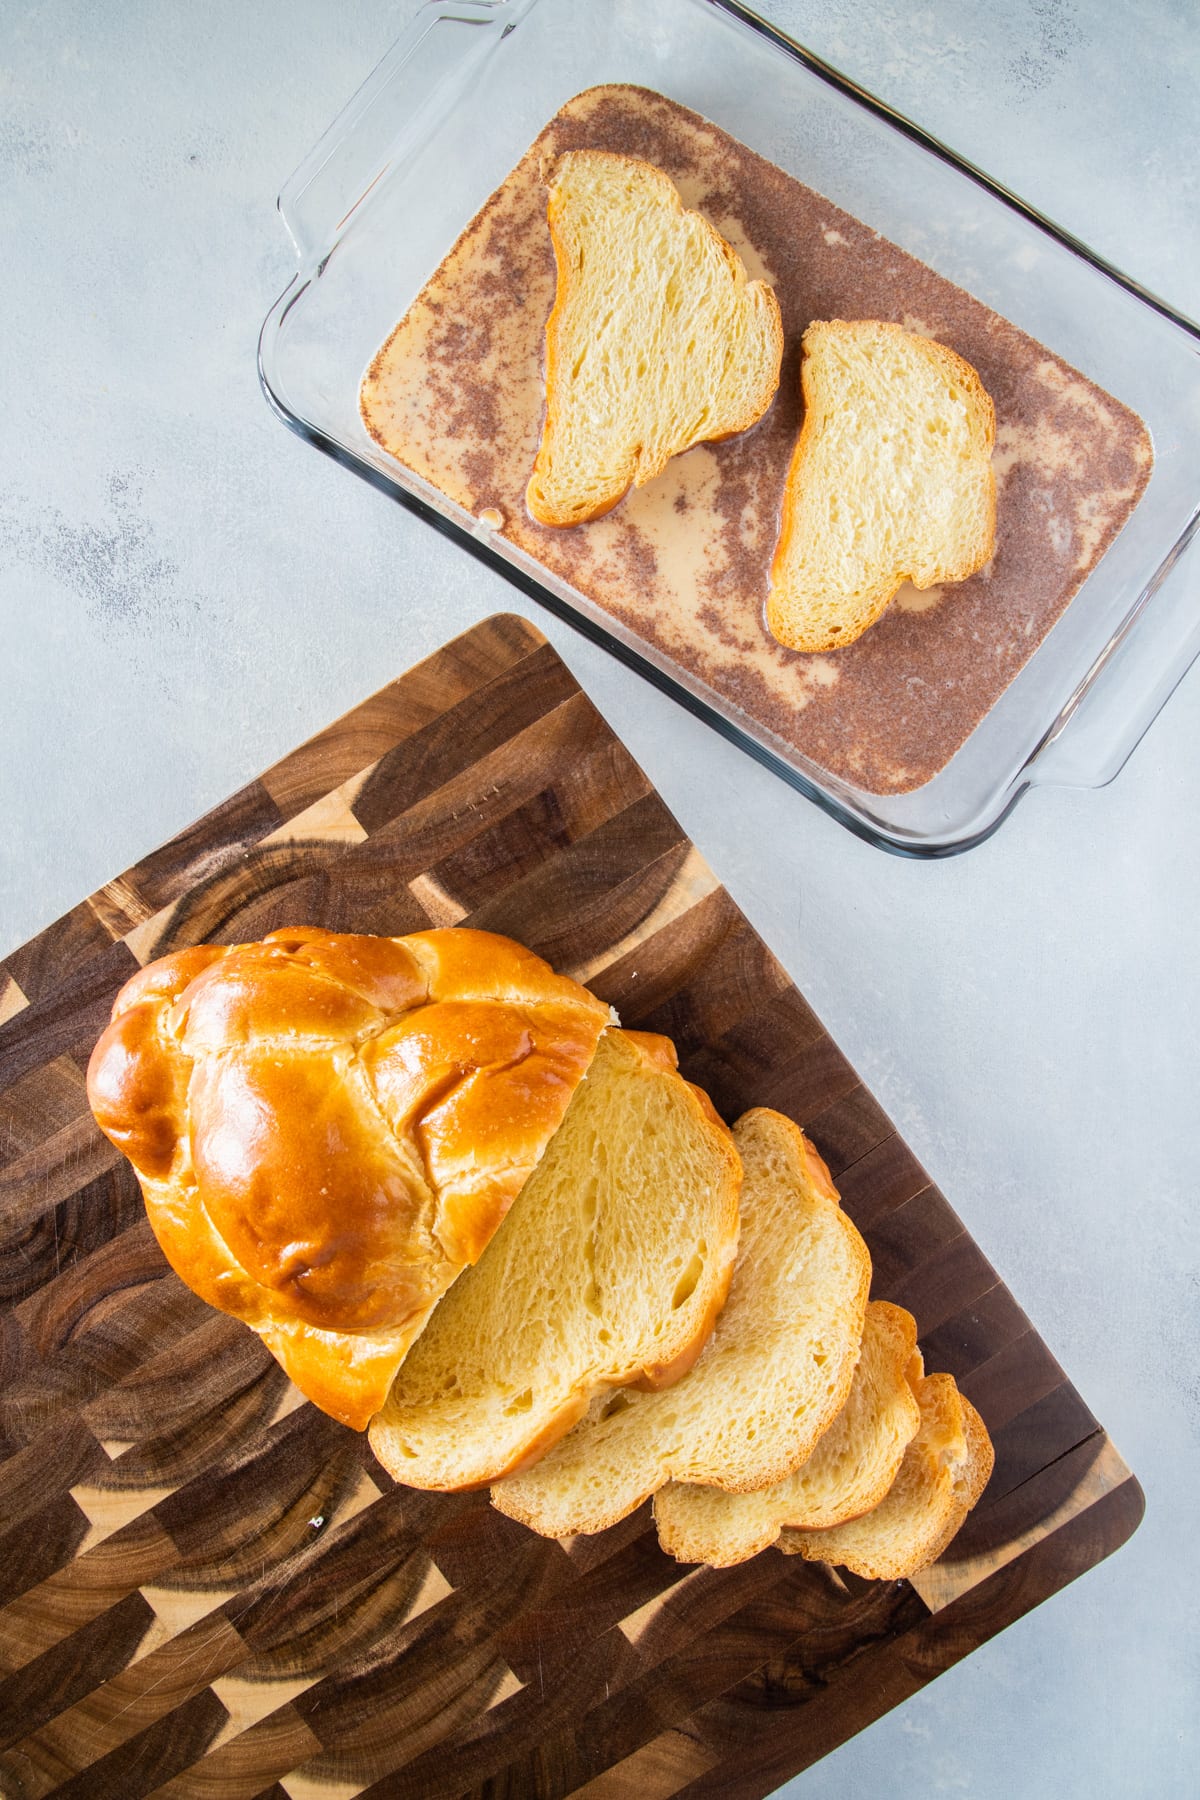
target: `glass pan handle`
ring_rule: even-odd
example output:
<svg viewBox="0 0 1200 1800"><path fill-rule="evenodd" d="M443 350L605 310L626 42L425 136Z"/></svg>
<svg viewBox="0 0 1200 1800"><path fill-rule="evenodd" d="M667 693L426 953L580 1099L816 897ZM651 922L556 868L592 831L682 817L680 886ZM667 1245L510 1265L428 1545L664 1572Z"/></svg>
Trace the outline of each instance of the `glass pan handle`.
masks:
<svg viewBox="0 0 1200 1800"><path fill-rule="evenodd" d="M350 217L382 177L424 140L435 118L449 106L497 42L511 30L535 0L430 0L279 192L278 208L296 248L301 274L309 272L327 256Z"/></svg>
<svg viewBox="0 0 1200 1800"><path fill-rule="evenodd" d="M1039 754L1033 779L1039 784L1094 787L1104 786L1117 775L1200 651L1200 584L1194 558L1184 554L1200 528L1200 512L1196 510L1168 557L1144 591L1121 639L1104 660L1085 677L1071 711ZM1153 617L1139 630L1135 628L1152 601Z"/></svg>

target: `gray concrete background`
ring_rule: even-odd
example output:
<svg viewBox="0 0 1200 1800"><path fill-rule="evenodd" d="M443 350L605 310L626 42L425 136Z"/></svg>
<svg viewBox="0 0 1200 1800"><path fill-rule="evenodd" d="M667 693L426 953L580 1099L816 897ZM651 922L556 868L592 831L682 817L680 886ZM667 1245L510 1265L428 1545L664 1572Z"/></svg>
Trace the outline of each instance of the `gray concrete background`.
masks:
<svg viewBox="0 0 1200 1800"><path fill-rule="evenodd" d="M0 353L4 369L0 499L0 798L0 952L9 949L439 643L494 609L528 611L560 650L943 1187L1142 1480L1148 1516L1130 1545L785 1790L799 1795L1182 1796L1197 1793L1200 1278L1196 1227L1200 676L1187 678L1118 781L1103 792L1036 792L986 846L943 864L909 864L875 852L421 524L284 432L259 396L253 355L260 320L291 272L275 191L416 10L412 0L220 0L205 6L10 1L0 14ZM1192 0L931 0L915 9L878 0L761 0L771 17L1194 316L1200 316L1197 157L1200 20ZM1200 600L1200 564L1183 576Z"/></svg>

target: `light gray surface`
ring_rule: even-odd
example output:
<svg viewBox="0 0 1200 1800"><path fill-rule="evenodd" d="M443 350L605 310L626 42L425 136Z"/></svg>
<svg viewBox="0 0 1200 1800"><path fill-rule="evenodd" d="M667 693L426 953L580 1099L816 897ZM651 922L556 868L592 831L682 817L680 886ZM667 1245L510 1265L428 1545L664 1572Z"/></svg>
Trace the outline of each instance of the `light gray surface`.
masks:
<svg viewBox="0 0 1200 1800"><path fill-rule="evenodd" d="M0 211L7 262L0 307L5 425L0 486L0 782L6 826L0 860L0 953L12 947L436 645L492 610L528 611L556 645L922 1157L1142 1480L1148 1517L1130 1545L786 1789L799 1795L1182 1796L1197 1792L1200 1292L1193 1172L1200 1162L1195 1070L1200 870L1200 676L1187 678L1118 781L1105 791L1035 793L981 849L942 864L908 864L873 851L420 523L285 433L258 394L253 352L259 322L291 271L272 200L279 185L416 10L411 0L258 0L201 7L48 3L0 14ZM1196 138L1200 24L1192 1L931 0L917 11L882 0L764 0L771 17L1194 316L1200 315Z"/></svg>

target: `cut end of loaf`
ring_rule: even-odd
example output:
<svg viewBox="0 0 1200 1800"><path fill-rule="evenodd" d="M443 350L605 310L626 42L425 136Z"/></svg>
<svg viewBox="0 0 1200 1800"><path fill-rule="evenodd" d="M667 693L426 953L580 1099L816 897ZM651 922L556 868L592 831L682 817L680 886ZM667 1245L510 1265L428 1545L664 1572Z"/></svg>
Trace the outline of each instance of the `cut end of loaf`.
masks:
<svg viewBox="0 0 1200 1800"><path fill-rule="evenodd" d="M947 346L887 322L834 320L812 324L804 335L802 377L804 420L787 478L781 529L772 565L766 617L772 634L787 648L808 653L827 652L854 643L880 617L905 581L920 589L964 580L988 562L995 540L995 483L991 465L995 428L993 405L975 370Z"/></svg>
<svg viewBox="0 0 1200 1800"><path fill-rule="evenodd" d="M539 523L565 528L604 516L630 489L657 477L670 458L698 443L734 435L757 422L777 390L783 343L778 303L766 282L749 280L737 254L699 214L686 211L670 178L645 161L586 149L561 156L549 175L548 220L557 263L556 299L546 328L546 423L527 493L527 508Z"/></svg>
<svg viewBox="0 0 1200 1800"><path fill-rule="evenodd" d="M558 1131L480 1262L455 1282L410 1353L370 1431L372 1449L396 1480L414 1487L455 1490L484 1485L541 1455L573 1425L596 1391L638 1380L662 1381L698 1351L725 1294L737 1234L741 1165L731 1135L674 1068L674 1048L661 1036L607 1031Z"/></svg>

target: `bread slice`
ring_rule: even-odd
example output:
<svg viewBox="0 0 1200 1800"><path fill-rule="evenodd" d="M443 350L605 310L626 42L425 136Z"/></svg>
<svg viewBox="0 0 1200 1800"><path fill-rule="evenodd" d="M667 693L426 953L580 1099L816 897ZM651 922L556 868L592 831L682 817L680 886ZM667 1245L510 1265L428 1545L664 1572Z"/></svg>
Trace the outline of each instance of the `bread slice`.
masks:
<svg viewBox="0 0 1200 1800"><path fill-rule="evenodd" d="M776 1540L783 1525L825 1529L861 1515L880 1503L892 1485L907 1447L920 1426L920 1410L907 1377L916 1347L916 1324L909 1312L885 1302L871 1302L867 1309L861 1354L845 1405L806 1461L780 1482L752 1493L728 1493L714 1487L671 1482L655 1496L654 1515L662 1548L681 1561L725 1567L747 1560Z"/></svg>
<svg viewBox="0 0 1200 1800"><path fill-rule="evenodd" d="M790 650L829 651L854 642L879 618L905 580L920 589L964 579L981 568L992 554L995 528L995 485L991 462L995 428L993 404L974 369L946 346L888 323L830 321L811 324L803 337L803 422L786 481L781 528L772 566L766 618L773 636Z"/></svg>
<svg viewBox="0 0 1200 1800"><path fill-rule="evenodd" d="M826 1531L783 1530L778 1547L786 1553L841 1566L869 1579L898 1580L916 1573L942 1554L983 1492L993 1468L994 1450L982 1419L949 1375L921 1376L919 1359L912 1378L921 1411L921 1427L908 1447L894 1483L881 1503L864 1516Z"/></svg>
<svg viewBox="0 0 1200 1800"><path fill-rule="evenodd" d="M408 1355L385 1403L368 1428L372 1450L395 1479L410 1486L452 1490L484 1485L548 1448L578 1419L597 1390L640 1380L652 1386L675 1380L698 1355L726 1298L737 1245L741 1166L732 1137L704 1094L677 1074L674 1047L664 1036L608 1029L555 1135L478 1263L458 1278Z"/></svg>
<svg viewBox="0 0 1200 1800"><path fill-rule="evenodd" d="M733 1133L744 1165L741 1242L729 1298L712 1337L691 1372L667 1392L618 1394L597 1400L571 1435L534 1466L492 1488L492 1501L500 1510L550 1537L598 1531L625 1517L669 1479L714 1483L733 1490L753 1489L777 1480L805 1458L845 1402L858 1357L870 1278L869 1254L855 1227L842 1211L822 1160L790 1119L758 1108L741 1118Z"/></svg>
<svg viewBox="0 0 1200 1800"><path fill-rule="evenodd" d="M642 486L660 473L670 458L699 442L730 436L752 426L767 408L778 386L783 339L778 303L768 284L750 280L736 253L698 213L686 211L670 178L656 167L628 156L585 150L565 153L554 165L549 181L548 220L557 263L557 290L546 334L546 418L526 501L533 518L550 526L572 526L603 515L619 502L631 485Z"/></svg>

